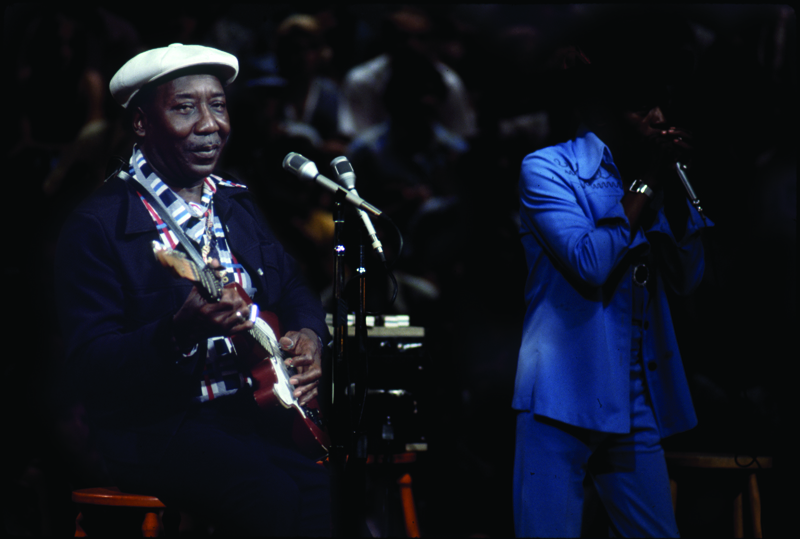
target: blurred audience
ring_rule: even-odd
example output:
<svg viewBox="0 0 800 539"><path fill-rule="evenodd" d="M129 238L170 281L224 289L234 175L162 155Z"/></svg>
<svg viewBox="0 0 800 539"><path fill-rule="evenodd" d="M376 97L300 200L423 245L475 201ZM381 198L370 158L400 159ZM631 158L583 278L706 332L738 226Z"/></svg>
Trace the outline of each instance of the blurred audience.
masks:
<svg viewBox="0 0 800 539"><path fill-rule="evenodd" d="M388 115L387 119L365 130L354 139L348 150L348 154L359 177L359 193L388 214L403 232L411 219L425 204L434 204L454 194L454 164L458 157L466 153L468 146L464 139L450 132L439 123L437 112L447 97L448 90L440 73L425 55L409 52L393 60L392 70L383 95L383 103Z"/></svg>
<svg viewBox="0 0 800 539"><path fill-rule="evenodd" d="M129 22L100 7L83 6L44 10L34 16L23 33L17 56L17 76L12 90L21 106L17 109L19 138L8 154L12 161L25 167L35 154L48 163L40 172L46 174L41 187L47 196L59 195L77 201L102 181L108 157L129 142L118 121L120 116L109 102L107 86L110 75L123 58L136 51L139 45L138 33Z"/></svg>
<svg viewBox="0 0 800 539"><path fill-rule="evenodd" d="M309 136L313 144L328 155L336 156L341 154L346 147L336 139L339 92L334 81L321 75L332 56L332 50L325 45L321 26L314 17L306 15L293 15L283 21L277 30L276 48L275 53L279 75L285 80L284 129L289 133L303 128L296 127L299 123L314 130Z"/></svg>
<svg viewBox="0 0 800 539"><path fill-rule="evenodd" d="M459 74L437 59L436 48L431 45L434 31L430 18L422 10L415 8L404 8L390 14L386 19L381 33L385 51L376 57L351 69L346 76L342 86L342 99L339 110L339 130L344 136L354 137L364 130L385 120L388 114L383 98L395 62L407 54L418 54L428 57L442 77L448 90L446 98L437 107L438 120L452 132L465 138L476 134L475 116Z"/></svg>

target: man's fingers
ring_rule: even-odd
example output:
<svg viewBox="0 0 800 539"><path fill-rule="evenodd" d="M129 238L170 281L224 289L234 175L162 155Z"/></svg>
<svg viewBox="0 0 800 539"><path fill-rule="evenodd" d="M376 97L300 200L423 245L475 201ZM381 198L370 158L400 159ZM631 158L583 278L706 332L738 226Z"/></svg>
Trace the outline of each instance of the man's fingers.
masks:
<svg viewBox="0 0 800 539"><path fill-rule="evenodd" d="M284 336L278 341L284 351L288 351L293 349L296 345L296 341L290 337Z"/></svg>
<svg viewBox="0 0 800 539"><path fill-rule="evenodd" d="M305 395L301 397L299 401L300 405L304 405L308 404L311 400L317 397L319 393L317 388L315 387Z"/></svg>
<svg viewBox="0 0 800 539"><path fill-rule="evenodd" d="M301 386L295 388L293 392L294 397L300 399L300 404L305 404L309 400L313 398L318 395L318 380L311 383Z"/></svg>
<svg viewBox="0 0 800 539"><path fill-rule="evenodd" d="M292 375L289 381L292 385L303 386L313 383L316 383L321 377L321 370L317 369L311 369Z"/></svg>
<svg viewBox="0 0 800 539"><path fill-rule="evenodd" d="M285 362L287 365L296 367L301 366L306 366L314 363L313 357L306 355L301 355L299 356L294 356L286 358Z"/></svg>
<svg viewBox="0 0 800 539"><path fill-rule="evenodd" d="M683 128L675 127L671 127L661 133L666 134L673 134L681 136L685 136L691 138L693 133Z"/></svg>
<svg viewBox="0 0 800 539"><path fill-rule="evenodd" d="M238 333L243 331L247 331L253 328L254 324L248 320L244 322L236 325L230 328L229 334L233 334Z"/></svg>

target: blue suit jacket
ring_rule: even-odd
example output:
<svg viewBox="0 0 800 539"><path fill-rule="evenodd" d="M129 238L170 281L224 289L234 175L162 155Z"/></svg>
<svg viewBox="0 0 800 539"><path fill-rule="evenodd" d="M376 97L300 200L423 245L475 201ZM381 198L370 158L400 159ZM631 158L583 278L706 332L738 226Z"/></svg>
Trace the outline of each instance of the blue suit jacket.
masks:
<svg viewBox="0 0 800 539"><path fill-rule="evenodd" d="M529 154L522 162L520 186L521 200L521 233L529 271L525 290L527 306L512 406L583 428L622 434L630 430L629 382L632 314L632 261L648 256L657 269L644 322L643 352L648 364L645 373L662 437L694 427L696 420L677 345L664 288L666 281L680 294L689 293L701 280L704 265L699 230L705 225L692 207L684 237L676 241L661 210L646 235L640 230L631 242L630 225L622 207L623 185L608 148L596 135L583 129L574 140Z"/></svg>
<svg viewBox="0 0 800 539"><path fill-rule="evenodd" d="M170 320L186 298L193 284L174 276L155 260L150 242L159 239L155 225L131 185L116 178L108 181L73 213L61 232L56 255L56 287L60 318L66 342L66 368L73 378L68 382L80 385L97 434L100 448L109 458L131 462L144 462L156 460L187 412L193 391L191 375L201 354L188 363L171 347ZM226 229L226 237L235 256L251 275L257 290L254 300L262 309L277 313L284 331L309 328L325 339L327 333L321 301L305 284L293 261L274 237L246 189L221 185L214 198L215 209Z"/></svg>

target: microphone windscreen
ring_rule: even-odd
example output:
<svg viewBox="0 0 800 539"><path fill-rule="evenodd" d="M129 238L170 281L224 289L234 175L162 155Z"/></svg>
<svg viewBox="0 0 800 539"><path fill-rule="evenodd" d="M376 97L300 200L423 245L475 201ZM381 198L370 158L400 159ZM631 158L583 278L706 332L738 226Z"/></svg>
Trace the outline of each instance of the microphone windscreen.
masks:
<svg viewBox="0 0 800 539"><path fill-rule="evenodd" d="M331 166L334 170L339 180L350 190L354 189L355 185L355 175L353 166L346 157L340 156L331 161Z"/></svg>
<svg viewBox="0 0 800 539"><path fill-rule="evenodd" d="M289 152L291 153L287 154L283 162L283 168L291 172L299 173L300 169L308 160L308 159L299 154L294 152Z"/></svg>
<svg viewBox="0 0 800 539"><path fill-rule="evenodd" d="M350 172L354 172L353 168L349 161L344 157L338 157L331 162L332 166L338 175Z"/></svg>

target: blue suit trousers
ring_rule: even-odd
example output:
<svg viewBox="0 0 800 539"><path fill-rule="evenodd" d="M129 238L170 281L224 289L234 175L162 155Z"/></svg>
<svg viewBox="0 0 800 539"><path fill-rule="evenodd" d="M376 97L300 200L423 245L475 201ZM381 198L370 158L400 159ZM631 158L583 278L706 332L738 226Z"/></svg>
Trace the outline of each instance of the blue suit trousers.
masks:
<svg viewBox="0 0 800 539"><path fill-rule="evenodd" d="M630 369L631 431L624 434L603 433L566 424L526 411L518 413L513 495L516 535L520 537L577 537L581 535L584 503L584 479L589 475L609 517L612 535L619 537L679 537L672 505L667 470L659 432L648 394L642 366L643 362L638 345L641 341L635 330Z"/></svg>

